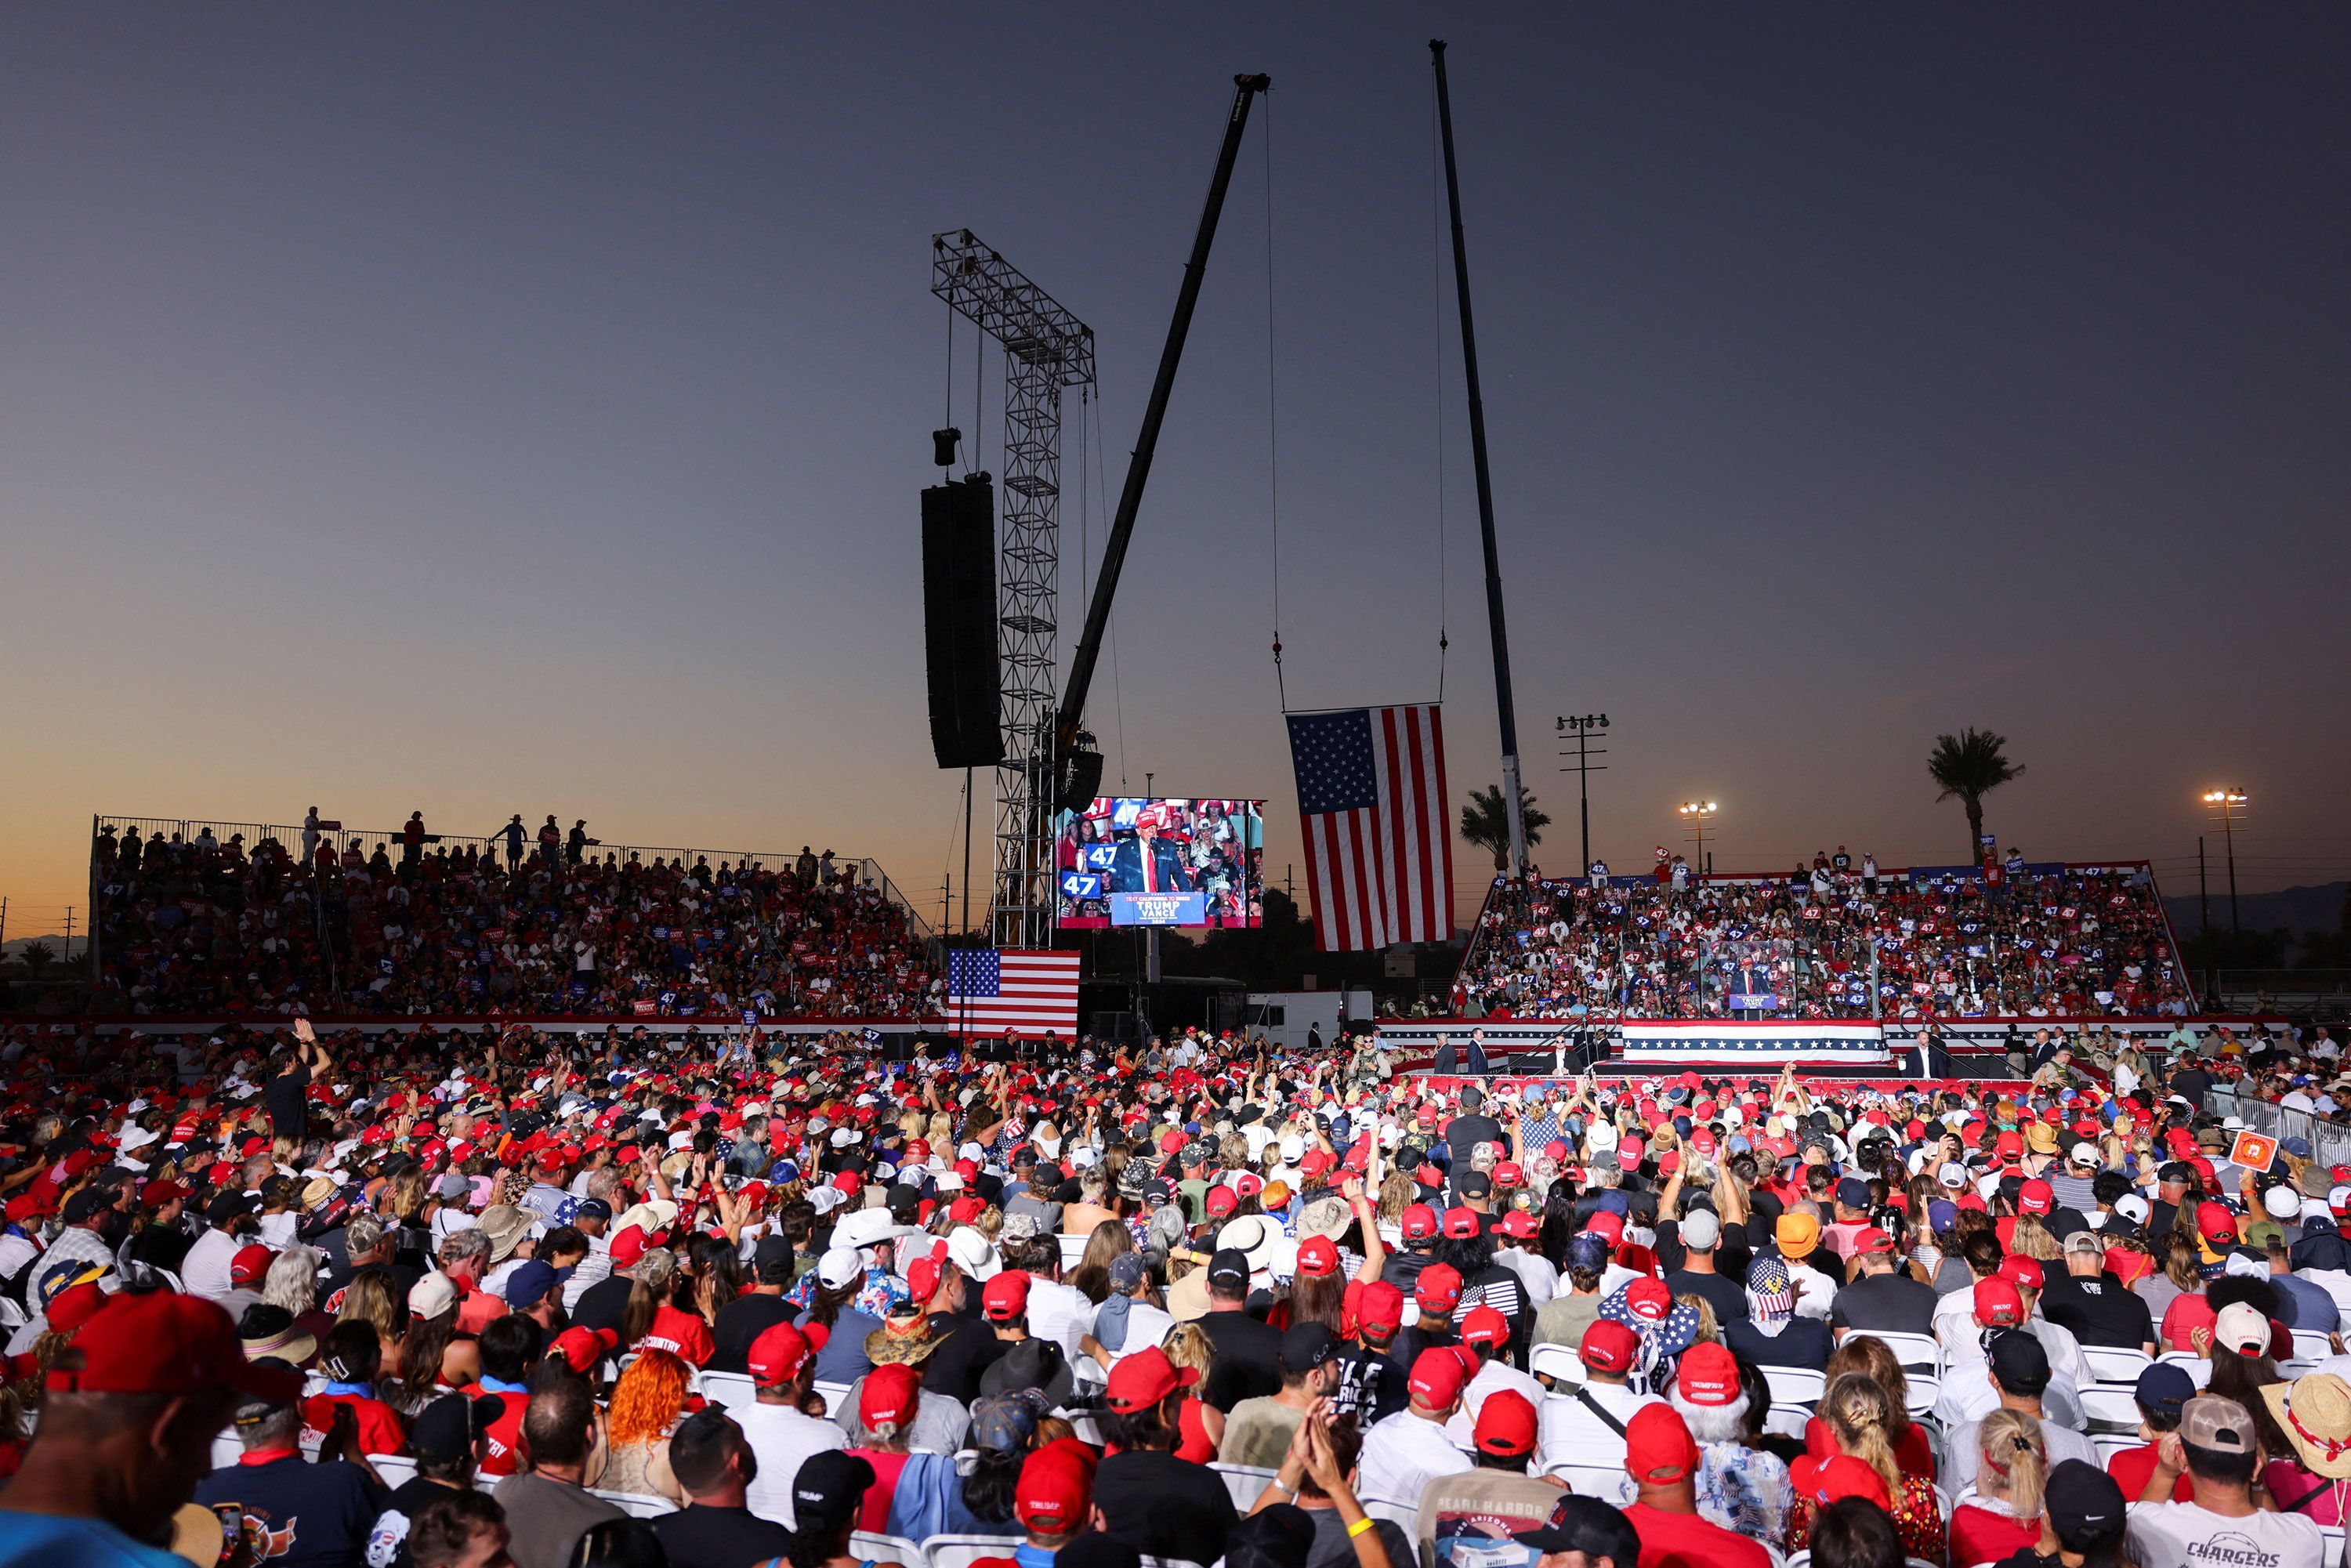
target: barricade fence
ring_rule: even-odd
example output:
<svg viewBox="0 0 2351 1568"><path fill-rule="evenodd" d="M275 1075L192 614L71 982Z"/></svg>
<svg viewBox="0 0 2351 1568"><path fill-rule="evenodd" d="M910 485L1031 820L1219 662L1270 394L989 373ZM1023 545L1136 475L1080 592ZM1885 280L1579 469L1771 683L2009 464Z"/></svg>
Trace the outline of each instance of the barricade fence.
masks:
<svg viewBox="0 0 2351 1568"><path fill-rule="evenodd" d="M2208 1111L2220 1117L2241 1117L2246 1128L2280 1141L2300 1136L2310 1141L2315 1164L2327 1166L2351 1164L2351 1126L2267 1102L2245 1098L2230 1092L2211 1090L2204 1096Z"/></svg>

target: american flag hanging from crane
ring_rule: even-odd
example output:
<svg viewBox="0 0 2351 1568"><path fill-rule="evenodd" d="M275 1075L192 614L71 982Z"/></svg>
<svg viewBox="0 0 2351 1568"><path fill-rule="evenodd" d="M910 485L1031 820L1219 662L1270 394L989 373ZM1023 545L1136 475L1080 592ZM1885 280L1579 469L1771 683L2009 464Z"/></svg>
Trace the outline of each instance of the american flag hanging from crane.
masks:
<svg viewBox="0 0 2351 1568"><path fill-rule="evenodd" d="M1439 707L1433 704L1295 714L1288 718L1318 946L1326 951L1375 949L1397 943L1448 940L1451 936L1451 841Z"/></svg>

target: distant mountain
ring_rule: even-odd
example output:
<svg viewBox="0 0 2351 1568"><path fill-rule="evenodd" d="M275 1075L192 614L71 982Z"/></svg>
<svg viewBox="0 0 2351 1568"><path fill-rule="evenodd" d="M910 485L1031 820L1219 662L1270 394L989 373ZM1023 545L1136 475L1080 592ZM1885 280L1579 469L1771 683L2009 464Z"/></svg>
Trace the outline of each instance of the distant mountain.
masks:
<svg viewBox="0 0 2351 1568"><path fill-rule="evenodd" d="M2322 884L2239 895L2240 920L2246 931L2284 929L2296 935L2335 929L2341 917L2346 893L2351 891L2351 882L2338 881ZM2163 901L2177 936L2185 942L2202 929L2198 895L2168 896ZM2225 884L2213 886L2209 905L2215 928L2225 928L2231 919Z"/></svg>
<svg viewBox="0 0 2351 1568"><path fill-rule="evenodd" d="M27 946L36 942L46 943L52 955L62 955L66 952L65 938L61 933L26 935L22 937L11 936L0 945L0 958L15 958ZM78 931L75 940L77 953L86 950L88 939Z"/></svg>

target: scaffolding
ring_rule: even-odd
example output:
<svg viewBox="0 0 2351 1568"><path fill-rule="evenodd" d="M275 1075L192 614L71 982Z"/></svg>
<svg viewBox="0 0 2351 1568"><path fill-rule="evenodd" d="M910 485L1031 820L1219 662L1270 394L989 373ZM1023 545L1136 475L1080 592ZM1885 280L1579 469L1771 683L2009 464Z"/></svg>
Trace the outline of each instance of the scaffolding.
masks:
<svg viewBox="0 0 2351 1568"><path fill-rule="evenodd" d="M1052 810L1056 776L1054 721L1058 699L1059 507L1063 393L1095 382L1093 332L967 229L935 235L933 292L1002 346L1005 368L998 580L1005 758L998 768L995 868L989 920L995 946L1029 949L1050 946L1053 933Z"/></svg>

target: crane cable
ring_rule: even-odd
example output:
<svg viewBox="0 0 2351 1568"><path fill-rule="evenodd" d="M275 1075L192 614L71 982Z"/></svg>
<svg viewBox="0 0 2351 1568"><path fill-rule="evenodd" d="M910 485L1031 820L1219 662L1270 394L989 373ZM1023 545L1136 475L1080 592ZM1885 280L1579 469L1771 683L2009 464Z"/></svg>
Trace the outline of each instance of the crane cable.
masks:
<svg viewBox="0 0 2351 1568"><path fill-rule="evenodd" d="M1444 298L1442 267L1442 199L1437 99L1432 74L1430 103L1432 219L1432 288L1435 323L1433 329L1433 409L1435 424L1439 647L1438 704L1443 702L1448 640L1447 633L1447 528L1445 465Z"/></svg>
<svg viewBox="0 0 2351 1568"><path fill-rule="evenodd" d="M1275 256L1272 151L1273 134L1273 102L1270 89L1265 95L1263 152L1263 193L1265 226L1270 511L1272 562L1272 656L1281 712L1288 713L1280 624L1280 570L1279 525L1278 387L1276 370Z"/></svg>

